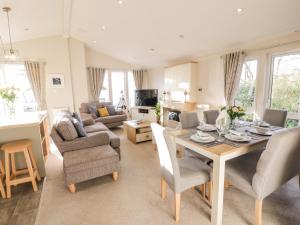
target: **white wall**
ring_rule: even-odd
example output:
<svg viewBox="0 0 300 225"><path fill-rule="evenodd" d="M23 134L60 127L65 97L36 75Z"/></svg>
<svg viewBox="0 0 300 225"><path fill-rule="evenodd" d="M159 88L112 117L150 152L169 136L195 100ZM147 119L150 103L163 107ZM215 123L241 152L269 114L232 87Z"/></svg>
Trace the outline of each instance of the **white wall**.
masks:
<svg viewBox="0 0 300 225"><path fill-rule="evenodd" d="M119 70L120 69L129 70L133 67L129 64L106 55L94 51L85 47L84 43L80 41L71 38L67 39L60 36L51 36L53 37L48 37L24 41L14 43L14 47L18 49L22 58L20 61L26 60L39 61L45 62L46 88L46 100L49 114L52 122L52 109L64 107L68 107L71 111L75 110L78 111L80 104L88 101L87 66L96 66ZM50 86L50 74L56 74L63 74L65 82L65 87L55 89ZM145 79L145 88L147 85L147 79Z"/></svg>
<svg viewBox="0 0 300 225"><path fill-rule="evenodd" d="M157 68L148 71L148 87L152 89L158 89L159 95L161 97L162 97L162 93L164 90L164 68Z"/></svg>

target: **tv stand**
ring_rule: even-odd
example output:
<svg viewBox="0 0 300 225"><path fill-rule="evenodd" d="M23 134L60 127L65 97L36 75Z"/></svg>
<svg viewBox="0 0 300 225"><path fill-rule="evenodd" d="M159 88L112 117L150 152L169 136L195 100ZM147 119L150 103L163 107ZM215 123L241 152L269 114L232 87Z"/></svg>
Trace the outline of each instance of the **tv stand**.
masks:
<svg viewBox="0 0 300 225"><path fill-rule="evenodd" d="M156 120L155 107L141 106L136 106L131 108L131 116L133 120L147 120L151 122L156 122Z"/></svg>

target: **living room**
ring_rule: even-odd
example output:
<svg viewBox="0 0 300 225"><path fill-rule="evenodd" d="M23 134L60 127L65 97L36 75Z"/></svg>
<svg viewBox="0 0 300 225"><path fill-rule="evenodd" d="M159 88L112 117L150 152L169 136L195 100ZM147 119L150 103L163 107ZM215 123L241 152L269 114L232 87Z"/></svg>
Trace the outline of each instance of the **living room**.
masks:
<svg viewBox="0 0 300 225"><path fill-rule="evenodd" d="M300 26L299 1L293 0L288 3L282 0L213 2L201 1L158 1L122 0L101 1L63 0L28 1L2 0L0 6L0 136L0 224L52 225L61 224L246 224L284 224L295 225L300 223L299 167L300 111Z"/></svg>

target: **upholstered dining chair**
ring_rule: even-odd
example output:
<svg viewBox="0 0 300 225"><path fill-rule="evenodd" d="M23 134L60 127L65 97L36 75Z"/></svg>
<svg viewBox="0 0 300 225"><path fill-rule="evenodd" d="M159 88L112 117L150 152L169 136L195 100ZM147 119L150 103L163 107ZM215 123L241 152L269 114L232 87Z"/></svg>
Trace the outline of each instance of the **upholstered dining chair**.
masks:
<svg viewBox="0 0 300 225"><path fill-rule="evenodd" d="M193 130L198 128L196 127L200 124L199 123L197 112L182 112L179 116L181 129L189 129ZM206 157L196 153L188 149L185 149L185 155L188 157L195 157L207 163L212 161L210 159Z"/></svg>
<svg viewBox="0 0 300 225"><path fill-rule="evenodd" d="M216 122L216 120L219 115L219 110L207 110L203 112L204 120L205 123L210 124L215 124Z"/></svg>
<svg viewBox="0 0 300 225"><path fill-rule="evenodd" d="M266 109L264 112L263 117L263 121L267 122L268 123L273 126L284 127L285 127L286 120L287 116L287 112L288 111L284 110Z"/></svg>
<svg viewBox="0 0 300 225"><path fill-rule="evenodd" d="M264 150L259 158L255 160L258 155L253 152L241 157L231 160L227 162L225 172L226 178L232 185L256 199L255 206L255 225L262 225L262 210L263 200L282 185L300 173L300 127L295 128L286 129L272 136L267 143L266 150Z"/></svg>
<svg viewBox="0 0 300 225"><path fill-rule="evenodd" d="M157 145L160 164L161 170L161 196L163 200L166 196L166 190L167 184L175 194L175 219L177 223L179 220L180 209L181 193L186 190L199 185L208 183L210 180L211 168L200 160L193 158L188 158L188 157L177 159L176 154L176 148L174 142L166 129L156 123L152 123L151 126Z"/></svg>

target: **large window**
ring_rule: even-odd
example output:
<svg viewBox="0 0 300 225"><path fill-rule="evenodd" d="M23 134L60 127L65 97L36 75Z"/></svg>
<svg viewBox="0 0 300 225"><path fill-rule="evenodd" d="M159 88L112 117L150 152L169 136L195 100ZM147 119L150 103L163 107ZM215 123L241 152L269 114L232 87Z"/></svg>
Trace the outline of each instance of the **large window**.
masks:
<svg viewBox="0 0 300 225"><path fill-rule="evenodd" d="M101 90L99 99L101 102L105 102L110 100L109 91L109 77L107 72L106 71L103 83L102 90Z"/></svg>
<svg viewBox="0 0 300 225"><path fill-rule="evenodd" d="M135 92L136 88L134 80L133 74L132 72L128 72L128 96L129 106L131 107L135 105Z"/></svg>
<svg viewBox="0 0 300 225"><path fill-rule="evenodd" d="M7 87L13 87L17 89L16 93L17 95L15 102L15 109L16 113L35 111L37 106L26 74L24 64L0 64L0 88ZM4 101L0 97L0 114L7 114L8 110Z"/></svg>
<svg viewBox="0 0 300 225"><path fill-rule="evenodd" d="M274 109L284 109L288 110L288 114L287 127L293 127L298 125L300 117L299 112L300 114L299 106L300 108L300 53L294 53L296 54L277 55L272 58L272 73L271 84L270 102L270 107Z"/></svg>
<svg viewBox="0 0 300 225"><path fill-rule="evenodd" d="M240 79L239 87L236 95L235 102L236 105L241 106L247 110L247 114L252 114L255 110L255 102L256 88L257 68L257 60L248 60L244 62Z"/></svg>
<svg viewBox="0 0 300 225"><path fill-rule="evenodd" d="M120 72L112 71L111 74L111 79L112 97L112 101L115 106L117 106L120 100L121 96L125 94L125 74L124 72Z"/></svg>

